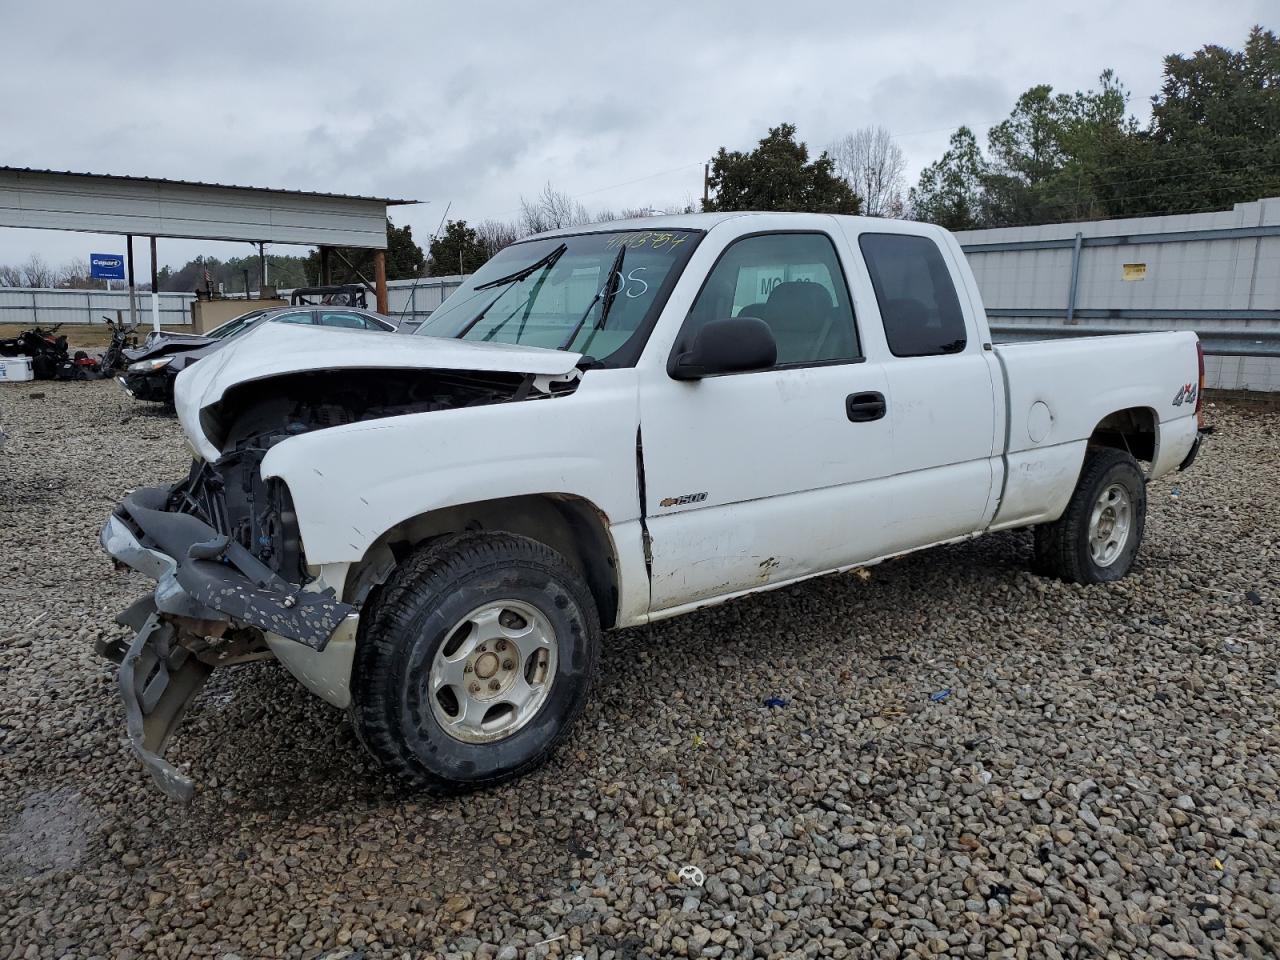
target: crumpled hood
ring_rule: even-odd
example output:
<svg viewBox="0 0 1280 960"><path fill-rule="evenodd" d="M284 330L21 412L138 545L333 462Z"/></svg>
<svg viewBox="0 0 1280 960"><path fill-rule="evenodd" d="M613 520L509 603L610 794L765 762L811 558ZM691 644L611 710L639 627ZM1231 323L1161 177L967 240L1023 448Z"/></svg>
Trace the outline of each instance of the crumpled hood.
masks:
<svg viewBox="0 0 1280 960"><path fill-rule="evenodd" d="M202 347L217 342L211 338L199 335L162 332L158 334L154 333L149 334L141 347L125 349L124 354L129 361L135 362L165 355L178 351Z"/></svg>
<svg viewBox="0 0 1280 960"><path fill-rule="evenodd" d="M243 383L302 372L341 369L397 369L452 370L558 375L572 371L582 354L542 348L464 341L423 336L275 323L264 323L179 373L175 383L175 404L180 422L195 449L208 461L217 461L221 452L204 434L200 420L200 411L219 402L229 389Z"/></svg>

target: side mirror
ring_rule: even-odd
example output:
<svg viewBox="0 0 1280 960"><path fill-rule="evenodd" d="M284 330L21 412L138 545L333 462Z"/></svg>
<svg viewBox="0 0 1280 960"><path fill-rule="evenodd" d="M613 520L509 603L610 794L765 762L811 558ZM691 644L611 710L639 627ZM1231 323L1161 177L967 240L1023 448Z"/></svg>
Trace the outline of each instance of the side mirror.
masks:
<svg viewBox="0 0 1280 960"><path fill-rule="evenodd" d="M674 355L668 366L668 374L676 380L695 380L716 374L766 369L775 365L777 353L776 343L771 330L765 322L753 317L737 317L709 321L696 333L690 350Z"/></svg>

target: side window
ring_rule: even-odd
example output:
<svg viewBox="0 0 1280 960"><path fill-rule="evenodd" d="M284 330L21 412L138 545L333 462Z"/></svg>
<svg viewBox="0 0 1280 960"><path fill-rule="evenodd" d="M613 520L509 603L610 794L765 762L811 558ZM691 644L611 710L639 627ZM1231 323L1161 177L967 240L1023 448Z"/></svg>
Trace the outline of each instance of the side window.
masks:
<svg viewBox="0 0 1280 960"><path fill-rule="evenodd" d="M732 243L716 264L693 305L681 334L687 342L708 321L741 316L758 317L770 326L777 344L778 366L855 359L859 357L851 301L834 246L828 236L814 232L751 236Z"/></svg>
<svg viewBox="0 0 1280 960"><path fill-rule="evenodd" d="M330 327L338 327L361 330L380 329L377 325L369 322L363 317L357 314L345 311L322 310L320 314L319 325Z"/></svg>
<svg viewBox="0 0 1280 960"><path fill-rule="evenodd" d="M298 312L282 314L271 318L271 322L298 324L311 324L313 321L312 315L310 311L300 311Z"/></svg>
<svg viewBox="0 0 1280 960"><path fill-rule="evenodd" d="M859 242L874 288L890 350L896 357L917 357L961 352L966 344L966 330L960 304L948 269L940 251L932 239L921 236L867 233L860 236Z"/></svg>

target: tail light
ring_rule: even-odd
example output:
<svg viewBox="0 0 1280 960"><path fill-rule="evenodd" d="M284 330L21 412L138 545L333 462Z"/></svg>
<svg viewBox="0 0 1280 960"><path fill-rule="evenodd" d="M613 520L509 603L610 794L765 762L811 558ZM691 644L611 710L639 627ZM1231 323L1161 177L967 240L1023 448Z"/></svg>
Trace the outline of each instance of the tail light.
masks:
<svg viewBox="0 0 1280 960"><path fill-rule="evenodd" d="M1206 381L1204 351L1203 344L1197 339L1198 371L1198 387L1196 405L1197 426L1203 428L1203 406L1205 385Z"/></svg>

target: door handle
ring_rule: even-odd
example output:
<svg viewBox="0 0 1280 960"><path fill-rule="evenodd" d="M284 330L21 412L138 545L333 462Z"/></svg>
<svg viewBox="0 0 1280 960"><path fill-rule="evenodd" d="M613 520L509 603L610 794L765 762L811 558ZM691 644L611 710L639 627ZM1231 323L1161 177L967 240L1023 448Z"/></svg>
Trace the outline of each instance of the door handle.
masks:
<svg viewBox="0 0 1280 960"><path fill-rule="evenodd" d="M882 418L886 415L887 405L884 395L879 392L863 392L848 395L846 399L846 411L848 419L852 422L865 422L877 420Z"/></svg>

